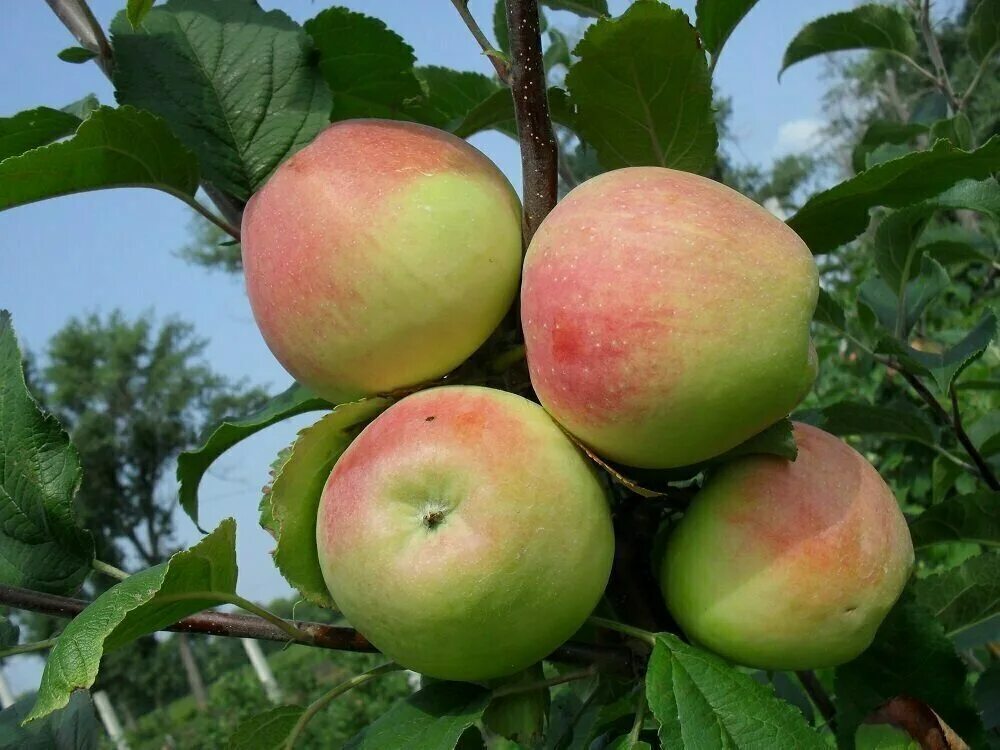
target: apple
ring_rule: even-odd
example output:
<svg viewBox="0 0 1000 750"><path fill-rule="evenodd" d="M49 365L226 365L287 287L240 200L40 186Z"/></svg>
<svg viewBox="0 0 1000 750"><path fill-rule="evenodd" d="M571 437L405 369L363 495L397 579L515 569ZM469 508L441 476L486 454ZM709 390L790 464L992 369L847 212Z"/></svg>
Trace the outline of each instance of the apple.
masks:
<svg viewBox="0 0 1000 750"><path fill-rule="evenodd" d="M669 611L689 638L737 663L762 669L795 670L835 666L855 658L871 644L877 629L903 589L912 568L914 553L906 522L889 487L865 458L839 439L813 426L794 424L799 457L793 462L774 456L752 456L733 461L711 475L668 540L659 576Z"/></svg>
<svg viewBox="0 0 1000 750"><path fill-rule="evenodd" d="M478 681L513 674L539 661L571 636L585 621L604 591L613 561L614 537L606 495L589 461L539 405L511 393L473 386L454 386L425 390L397 402L366 427L336 462L323 491L317 522L317 543L321 568L332 597L349 622L388 657L410 669L441 679Z"/></svg>
<svg viewBox="0 0 1000 750"><path fill-rule="evenodd" d="M810 389L817 372L808 329L818 296L817 268L807 247L791 229L757 204L721 184L696 175L663 168L624 168L600 175L578 186L547 216L532 240L524 264L521 309L531 381L542 404L562 425L601 456L639 468L671 468L700 462L729 450L789 413Z"/></svg>
<svg viewBox="0 0 1000 750"><path fill-rule="evenodd" d="M398 389L443 376L472 354L494 330L516 297L522 256L520 204L509 182L491 161L466 142L446 132L413 123L377 120L353 120L333 124L278 168L247 205L242 222L242 255L247 289L254 316L268 347L295 379L334 403Z"/></svg>

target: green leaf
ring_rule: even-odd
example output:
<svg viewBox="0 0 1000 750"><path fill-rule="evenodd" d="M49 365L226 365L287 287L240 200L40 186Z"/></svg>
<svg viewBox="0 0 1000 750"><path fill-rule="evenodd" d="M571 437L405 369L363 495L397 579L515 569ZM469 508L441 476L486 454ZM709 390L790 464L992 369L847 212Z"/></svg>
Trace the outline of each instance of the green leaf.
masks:
<svg viewBox="0 0 1000 750"><path fill-rule="evenodd" d="M505 0L496 0L494 5L493 24L494 37L496 41L498 50L509 55L510 46L509 41L509 33L507 25Z"/></svg>
<svg viewBox="0 0 1000 750"><path fill-rule="evenodd" d="M178 457L176 475L180 486L179 495L181 506L193 521L198 522L198 489L201 479L208 468L217 458L234 445L269 426L302 413L333 408L330 403L316 396L300 385L294 384L282 393L272 398L257 411L248 416L240 418L228 417L213 429L201 446L193 450L184 452Z"/></svg>
<svg viewBox="0 0 1000 750"><path fill-rule="evenodd" d="M975 686L975 697L981 711L984 725L987 730L995 731L1000 725L1000 661L994 661L980 677Z"/></svg>
<svg viewBox="0 0 1000 750"><path fill-rule="evenodd" d="M30 695L20 698L15 704L0 712L0 750L97 750L103 735L89 693L79 690L71 696L66 707L42 720L33 722L27 726L21 726L36 696Z"/></svg>
<svg viewBox="0 0 1000 750"><path fill-rule="evenodd" d="M305 23L305 29L312 38L319 52L319 67L333 95L333 106L330 119L334 121L360 117L371 117L395 119L410 119L410 113L421 100L423 92L414 71L415 58L411 47L380 20L339 7L332 7Z"/></svg>
<svg viewBox="0 0 1000 750"><path fill-rule="evenodd" d="M722 48L737 25L756 4L757 0L698 0L696 7L696 25L705 48L714 58L718 58Z"/></svg>
<svg viewBox="0 0 1000 750"><path fill-rule="evenodd" d="M1000 452L1000 411L994 410L985 414L968 427L967 431L970 438L984 457L989 458Z"/></svg>
<svg viewBox="0 0 1000 750"><path fill-rule="evenodd" d="M867 157L877 148L885 144L892 144L897 145L910 143L918 136L926 133L928 129L926 125L919 123L902 123L890 121L878 120L871 123L852 152L852 165L855 172L863 172L867 167Z"/></svg>
<svg viewBox="0 0 1000 750"><path fill-rule="evenodd" d="M910 530L915 549L943 542L961 542L966 541L991 546L1000 546L1000 492L985 490L974 494L957 496L926 509L910 523Z"/></svg>
<svg viewBox="0 0 1000 750"><path fill-rule="evenodd" d="M516 139L517 137L512 95L510 89L506 87L499 87L496 91L470 110L461 121L452 127L452 132L459 137L467 138L475 133L491 129L496 129Z"/></svg>
<svg viewBox="0 0 1000 750"><path fill-rule="evenodd" d="M198 184L198 166L194 157L173 135L162 120L149 113L129 107L113 108L99 107L81 124L72 138L29 151L0 162L0 210L40 200L84 191L118 187L146 187L185 197L193 196Z"/></svg>
<svg viewBox="0 0 1000 750"><path fill-rule="evenodd" d="M934 428L921 412L905 410L895 407L855 402L842 401L820 409L808 410L793 415L794 420L806 422L838 436L882 435L895 437L931 446L935 445L936 438Z"/></svg>
<svg viewBox="0 0 1000 750"><path fill-rule="evenodd" d="M82 98L60 109L61 112L67 113L76 117L80 120L86 119L92 112L100 107L100 103L94 94L88 94Z"/></svg>
<svg viewBox="0 0 1000 750"><path fill-rule="evenodd" d="M764 747L808 749L826 747L821 737L810 728L799 711L776 697L770 690L716 656L684 643L671 633L657 634L645 678L646 692L650 709L660 724L659 737L664 747L677 748L694 746L738 748Z"/></svg>
<svg viewBox="0 0 1000 750"><path fill-rule="evenodd" d="M887 724L861 724L855 734L853 747L857 750L921 750L919 743L911 738L907 732Z"/></svg>
<svg viewBox="0 0 1000 750"><path fill-rule="evenodd" d="M301 431L290 449L283 452L273 470L274 478L261 503L262 526L274 536L277 544L273 555L276 566L288 582L300 591L307 600L321 606L332 607L333 603L322 576L315 542L317 515L323 488L334 464L353 439L350 429L373 418L390 404L387 399L374 398L338 406L313 425Z"/></svg>
<svg viewBox="0 0 1000 750"><path fill-rule="evenodd" d="M831 327L842 332L846 332L847 328L845 312L838 302L825 290L821 288L819 293L816 310L814 312L813 320L818 323Z"/></svg>
<svg viewBox="0 0 1000 750"><path fill-rule="evenodd" d="M480 719L489 701L489 691L472 683L438 682L426 687L394 705L374 723L347 744L344 750L397 750L404 747L408 750L452 750L466 729Z"/></svg>
<svg viewBox="0 0 1000 750"><path fill-rule="evenodd" d="M595 149L602 164L609 169L630 166L655 165L702 173L715 163L718 138L712 107L711 82L704 54L699 45L698 36L685 14L661 3L645 1L634 3L621 17L601 20L591 25L573 53L580 59L568 69L566 84L577 111L576 132Z"/></svg>
<svg viewBox="0 0 1000 750"><path fill-rule="evenodd" d="M114 82L118 100L160 115L183 143L197 155L204 180L243 202L259 188L279 163L310 141L329 120L331 95L318 70L310 63L312 51L309 38L288 16L278 11L264 12L253 0L231 0L222 4L211 0L171 0L150 10L139 29L133 29L122 12L111 25L115 61Z"/></svg>
<svg viewBox="0 0 1000 750"><path fill-rule="evenodd" d="M572 62L570 52L568 40L558 29L550 29L547 33L549 44L543 55L543 62L546 70L550 70L556 66L561 65L568 68Z"/></svg>
<svg viewBox="0 0 1000 750"><path fill-rule="evenodd" d="M1000 0L979 0L970 18L968 26L968 44L970 53L978 61L984 61L991 57L997 50L1000 43Z"/></svg>
<svg viewBox="0 0 1000 750"><path fill-rule="evenodd" d="M0 649L8 649L18 644L20 635L20 627L5 617L0 615Z"/></svg>
<svg viewBox="0 0 1000 750"><path fill-rule="evenodd" d="M127 19L133 28L137 28L142 22L154 5L155 0L128 0L126 7L126 15Z"/></svg>
<svg viewBox="0 0 1000 750"><path fill-rule="evenodd" d="M304 712L302 707L290 705L282 705L253 715L239 725L229 742L229 750L282 750L289 735Z"/></svg>
<svg viewBox="0 0 1000 750"><path fill-rule="evenodd" d="M998 322L996 314L991 310L987 310L974 328L958 343L941 353L921 352L894 340L883 340L878 347L879 353L886 353L894 355L901 366L916 374L931 376L941 394L947 394L956 377L970 364L983 355L997 333Z"/></svg>
<svg viewBox="0 0 1000 750"><path fill-rule="evenodd" d="M859 290L859 300L869 307L884 328L900 338L908 334L934 299L949 287L950 279L946 270L936 261L927 257L922 257L920 265L920 271L904 285L901 292L891 288L882 277L869 278L862 283ZM904 270L910 271L908 265Z"/></svg>
<svg viewBox="0 0 1000 750"><path fill-rule="evenodd" d="M416 73L427 93L423 120L429 124L454 132L460 128L471 112L499 93L505 94L509 103L504 119L513 121L513 106L509 89L498 84L492 79L479 73L453 70L436 66L430 66L417 69ZM462 138L472 133L463 133ZM486 127L494 125L490 122Z"/></svg>
<svg viewBox="0 0 1000 750"><path fill-rule="evenodd" d="M0 118L0 162L9 157L19 155L27 151L47 144L58 139L72 134L80 124L80 118L66 112L46 107L39 107L34 109L24 111L10 117Z"/></svg>
<svg viewBox="0 0 1000 750"><path fill-rule="evenodd" d="M72 594L78 589L89 572L94 555L94 543L90 534L78 526L73 500L80 483L81 471L78 454L57 420L41 410L27 389L22 368L22 357L8 311L0 311L0 583L56 594Z"/></svg>
<svg viewBox="0 0 1000 750"><path fill-rule="evenodd" d="M940 623L907 591L892 609L880 628L872 645L856 659L835 669L834 692L837 696L838 722L837 733L841 743L848 743L858 727L871 712L890 699L902 694L925 702L973 747L982 747L983 732L966 681L966 668Z"/></svg>
<svg viewBox="0 0 1000 750"><path fill-rule="evenodd" d="M909 19L895 8L877 4L867 4L855 8L850 11L828 15L806 25L793 39L786 50L779 76L791 65L816 56L838 51L860 49L881 49L912 57L917 49L917 39Z"/></svg>
<svg viewBox="0 0 1000 750"><path fill-rule="evenodd" d="M919 205L894 212L881 222L875 234L875 263L881 277L898 296L904 290L905 284L917 276L920 266L920 253L917 249L917 243L932 214L932 210L923 205Z"/></svg>
<svg viewBox="0 0 1000 750"><path fill-rule="evenodd" d="M37 699L26 721L39 719L66 705L73 690L87 689L94 683L103 654L170 625L192 614L230 600L235 592L237 573L235 547L235 522L227 518L210 534L193 547L175 554L166 562L132 575L104 593L67 624L46 662Z"/></svg>
<svg viewBox="0 0 1000 750"><path fill-rule="evenodd" d="M933 613L944 628L947 635L954 636L1000 613L1000 552L985 552L967 560L959 566L916 581L913 586L917 601ZM994 500L999 495L994 492Z"/></svg>
<svg viewBox="0 0 1000 750"><path fill-rule="evenodd" d="M564 10L574 13L583 17L594 18L605 17L609 15L607 0L541 0L541 4L553 10Z"/></svg>
<svg viewBox="0 0 1000 750"><path fill-rule="evenodd" d="M62 61L75 64L85 63L95 58L97 53L83 47L76 46L63 49L56 55Z"/></svg>
<svg viewBox="0 0 1000 750"><path fill-rule="evenodd" d="M546 719L551 705L549 687L539 688L531 689L491 698L482 718L482 725L493 734L510 740L526 747L537 747L544 740ZM543 666L541 662L516 674L490 683L492 689L529 686L545 679Z"/></svg>
<svg viewBox="0 0 1000 750"><path fill-rule="evenodd" d="M967 150L974 147L975 135L969 118L962 112L953 117L940 120L933 124L930 131L932 138L937 139L943 138L948 140L958 147Z"/></svg>
<svg viewBox="0 0 1000 750"><path fill-rule="evenodd" d="M851 240L863 232L868 225L870 209L877 206L901 207L937 196L956 183L966 179L985 180L995 171L1000 170L1000 135L973 151L964 151L943 140L936 142L931 149L912 153L871 168L830 189L812 196L788 222L816 254L826 253Z"/></svg>

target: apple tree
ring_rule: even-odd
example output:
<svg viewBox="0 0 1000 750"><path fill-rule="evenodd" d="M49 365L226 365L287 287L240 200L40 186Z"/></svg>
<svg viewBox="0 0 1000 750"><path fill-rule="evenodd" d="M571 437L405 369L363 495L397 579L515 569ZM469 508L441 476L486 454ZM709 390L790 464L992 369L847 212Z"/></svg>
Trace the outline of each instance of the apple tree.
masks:
<svg viewBox="0 0 1000 750"><path fill-rule="evenodd" d="M484 73L418 66L407 42L376 18L332 6L301 25L250 0L130 0L105 31L82 0L48 0L78 44L59 54L66 62L98 65L113 83L116 101L39 107L0 120L0 211L80 191L128 187L165 191L229 238L198 258L242 270L260 334L295 381L254 413L225 418L177 460L180 507L198 525L200 480L215 460L239 441L297 414L317 417L275 461L259 507L276 567L305 600L330 614L307 623L278 615L239 595L232 520L165 560L129 576L96 555L95 538L73 509L82 463L62 424L41 409L27 386L10 313L0 319L0 605L69 620L57 638L28 643L4 620L0 656L49 651L37 697L0 713L0 737L16 746L92 747L97 729L88 697L103 655L159 630L237 637L380 655L378 665L342 681L310 705L282 705L250 717L229 739L230 748L300 748L308 722L348 691L407 668L420 674L419 687L349 741L352 748L962 748L1000 745L1000 436L996 350L1000 140L984 91L994 91L1000 53L1000 1L969 0L960 33L936 30L927 0L865 5L814 20L789 40L781 72L805 59L861 49L892 75L875 86L886 102L856 136L837 183L796 202L802 163L788 163L756 197L781 198L766 210L720 181L734 176L721 157L712 81L719 55L755 0L699 0L692 18L660 0L639 0L614 17L603 0L498 0L492 19L477 18L464 0L451 3L470 33L448 43L481 48ZM463 139L487 129L505 133L521 146L521 191ZM546 10L572 11L589 22L575 46L546 21ZM76 598L92 575L113 584L90 602Z"/></svg>

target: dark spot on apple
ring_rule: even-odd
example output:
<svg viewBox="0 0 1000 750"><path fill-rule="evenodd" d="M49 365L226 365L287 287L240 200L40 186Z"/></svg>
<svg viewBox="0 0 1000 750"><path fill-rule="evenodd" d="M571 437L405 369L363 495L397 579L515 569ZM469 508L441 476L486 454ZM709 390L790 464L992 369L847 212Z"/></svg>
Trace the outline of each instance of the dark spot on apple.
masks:
<svg viewBox="0 0 1000 750"><path fill-rule="evenodd" d="M425 514L423 520L425 527L432 530L439 526L443 522L445 515L444 511L431 511Z"/></svg>
<svg viewBox="0 0 1000 750"><path fill-rule="evenodd" d="M425 421L428 422L434 421L435 417L436 416L429 416L425 418Z"/></svg>
<svg viewBox="0 0 1000 750"><path fill-rule="evenodd" d="M857 610L857 606L849 606L851 607L847 607L844 611L849 614L854 612Z"/></svg>

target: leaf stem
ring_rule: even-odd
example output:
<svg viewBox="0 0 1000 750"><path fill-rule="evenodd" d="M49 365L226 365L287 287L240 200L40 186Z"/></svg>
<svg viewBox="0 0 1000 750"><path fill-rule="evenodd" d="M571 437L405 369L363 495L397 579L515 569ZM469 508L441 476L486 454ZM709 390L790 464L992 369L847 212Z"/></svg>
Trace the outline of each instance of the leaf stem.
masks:
<svg viewBox="0 0 1000 750"><path fill-rule="evenodd" d="M174 196L179 198L193 209L204 218L237 241L241 241L241 234L239 229L231 224L221 217L216 215L212 211L202 204L194 197L178 192L171 192Z"/></svg>
<svg viewBox="0 0 1000 750"><path fill-rule="evenodd" d="M593 616L588 618L588 622L597 627L615 631L633 637L646 643L651 646L655 645L655 638L654 634L648 631L601 617Z"/></svg>
<svg viewBox="0 0 1000 750"><path fill-rule="evenodd" d="M124 580L128 578L129 574L107 563L105 563L95 558L92 562L92 568L96 571L118 580Z"/></svg>
<svg viewBox="0 0 1000 750"><path fill-rule="evenodd" d="M817 709L824 718L827 725L832 731L836 732L836 708L815 673L809 670L800 670L795 672L803 688Z"/></svg>
<svg viewBox="0 0 1000 750"><path fill-rule="evenodd" d="M509 78L509 64L502 52L495 48L479 26L468 8L468 0L452 0L453 5L493 66L499 79L506 84Z"/></svg>
<svg viewBox="0 0 1000 750"><path fill-rule="evenodd" d="M944 62L938 41L931 25L930 10L930 0L914 0L918 23L928 54L935 69L938 88L947 99L950 106L954 112L960 111L961 105L954 91Z"/></svg>
<svg viewBox="0 0 1000 750"><path fill-rule="evenodd" d="M543 688L551 687L589 677L599 673L596 663L582 669L564 673L555 677L543 680L539 680L526 683L505 685L496 689L492 694L494 698L527 692Z"/></svg>
<svg viewBox="0 0 1000 750"><path fill-rule="evenodd" d="M996 43L990 50L981 62L975 73L973 78L959 100L959 111L963 111L987 69L992 65L992 59L1000 47L1000 43Z"/></svg>
<svg viewBox="0 0 1000 750"><path fill-rule="evenodd" d="M53 637L46 640L19 645L0 651L0 659L14 655L39 651L51 648L57 643L59 637Z"/></svg>
<svg viewBox="0 0 1000 750"><path fill-rule="evenodd" d="M284 619L264 608L236 594L212 591L190 591L174 594L170 594L158 598L161 602L184 601L202 601L206 600L229 604L236 606L267 621L289 636L292 641L309 644L313 641L310 634Z"/></svg>
<svg viewBox="0 0 1000 750"><path fill-rule="evenodd" d="M401 666L390 662L351 678L337 685L312 703L305 711L292 729L284 746L286 750L293 750L295 743L311 719L321 710L339 696L381 675L401 670Z"/></svg>
<svg viewBox="0 0 1000 750"><path fill-rule="evenodd" d="M640 684L639 693L639 698L636 706L635 719L631 730L628 736L630 746L635 747L638 743L640 734L643 726L647 705L644 685Z"/></svg>

